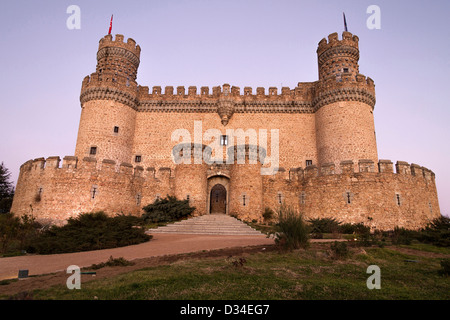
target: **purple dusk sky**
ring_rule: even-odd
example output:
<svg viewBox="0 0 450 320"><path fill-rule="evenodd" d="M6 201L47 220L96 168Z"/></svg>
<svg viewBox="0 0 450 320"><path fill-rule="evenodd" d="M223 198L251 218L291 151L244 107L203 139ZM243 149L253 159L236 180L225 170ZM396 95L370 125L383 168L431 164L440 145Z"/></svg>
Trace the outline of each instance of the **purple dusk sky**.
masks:
<svg viewBox="0 0 450 320"><path fill-rule="evenodd" d="M0 22L2 32L1 69L1 91L0 159L9 169L16 184L20 165L30 159L41 157L74 155L81 109L79 99L82 78L95 71L98 42L108 31L111 14L115 14L112 33L134 38L142 49L137 81L144 86L217 86L226 83L243 88L250 85L255 93L257 87L286 86L293 88L300 82L310 82L318 80L318 72L316 51L319 40L337 31L340 38L344 28L342 14L346 14L349 31L360 38L360 72L375 81L377 100L374 112L379 158L418 164L432 170L436 175L441 213L450 215L450 107L449 69L450 65L450 0L419 1L405 0L337 1L263 0L107 1L28 1L1 1ZM65 22L71 14L65 13L70 5L78 5L81 11L81 29L69 30ZM378 5L381 11L381 29L369 29L365 23L371 15L366 12L369 5Z"/></svg>

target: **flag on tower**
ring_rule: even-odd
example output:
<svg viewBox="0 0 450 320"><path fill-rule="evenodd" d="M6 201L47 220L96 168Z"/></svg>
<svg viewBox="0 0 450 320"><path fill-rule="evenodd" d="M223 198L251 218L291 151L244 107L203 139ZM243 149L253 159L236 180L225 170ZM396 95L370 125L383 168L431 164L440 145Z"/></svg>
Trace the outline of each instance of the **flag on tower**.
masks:
<svg viewBox="0 0 450 320"><path fill-rule="evenodd" d="M347 24L346 20L345 13L343 13L344 23L345 31L347 32L348 31Z"/></svg>
<svg viewBox="0 0 450 320"><path fill-rule="evenodd" d="M113 15L111 17L109 30L108 34L111 34L112 29Z"/></svg>

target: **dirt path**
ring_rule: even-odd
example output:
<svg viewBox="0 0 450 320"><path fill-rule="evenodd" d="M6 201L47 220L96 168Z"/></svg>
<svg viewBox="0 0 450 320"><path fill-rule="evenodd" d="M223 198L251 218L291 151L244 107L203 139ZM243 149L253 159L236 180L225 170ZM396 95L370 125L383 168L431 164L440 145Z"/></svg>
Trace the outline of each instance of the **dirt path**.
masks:
<svg viewBox="0 0 450 320"><path fill-rule="evenodd" d="M99 278L146 267L172 262L181 259L192 258L195 254L204 257L212 257L223 254L228 255L233 255L237 252L242 252L243 248L247 250L260 250L264 247L273 245L274 241L264 236L223 236L179 234L175 235L169 234L155 234L151 241L137 245L119 248L75 253L48 255L32 255L4 258L0 258L0 280L7 279L16 279L18 275L18 270L25 269L29 270L29 278L4 285L0 285L0 295L10 295L39 288L45 288L57 284L64 284L68 276L66 270L71 265L76 265L81 268L105 262L111 257L116 258L122 257L127 260L135 262L133 266L114 268L103 268L96 274L95 278ZM92 280L93 275L82 275L82 281Z"/></svg>

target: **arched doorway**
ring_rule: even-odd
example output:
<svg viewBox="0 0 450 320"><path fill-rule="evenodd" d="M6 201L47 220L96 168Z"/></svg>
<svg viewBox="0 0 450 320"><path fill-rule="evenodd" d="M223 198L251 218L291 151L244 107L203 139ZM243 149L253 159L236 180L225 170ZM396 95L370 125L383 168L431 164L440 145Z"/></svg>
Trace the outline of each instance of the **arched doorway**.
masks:
<svg viewBox="0 0 450 320"><path fill-rule="evenodd" d="M227 210L227 192L225 187L221 184L217 184L212 187L210 195L210 212L211 214L215 214L219 213L222 214L226 214Z"/></svg>

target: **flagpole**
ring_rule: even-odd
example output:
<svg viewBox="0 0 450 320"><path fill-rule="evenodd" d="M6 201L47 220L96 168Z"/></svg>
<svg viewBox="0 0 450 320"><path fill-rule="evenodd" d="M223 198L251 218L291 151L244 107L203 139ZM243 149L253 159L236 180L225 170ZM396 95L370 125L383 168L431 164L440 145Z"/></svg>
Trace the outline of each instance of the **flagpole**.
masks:
<svg viewBox="0 0 450 320"><path fill-rule="evenodd" d="M109 30L108 34L111 34L112 29L113 15L111 17Z"/></svg>
<svg viewBox="0 0 450 320"><path fill-rule="evenodd" d="M343 13L344 25L345 31L348 32L347 24L346 20L345 13Z"/></svg>

